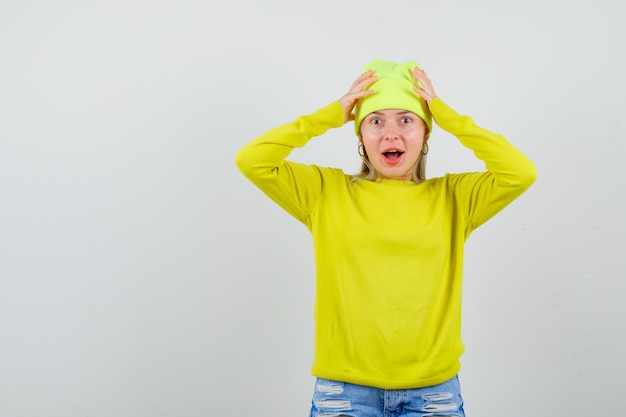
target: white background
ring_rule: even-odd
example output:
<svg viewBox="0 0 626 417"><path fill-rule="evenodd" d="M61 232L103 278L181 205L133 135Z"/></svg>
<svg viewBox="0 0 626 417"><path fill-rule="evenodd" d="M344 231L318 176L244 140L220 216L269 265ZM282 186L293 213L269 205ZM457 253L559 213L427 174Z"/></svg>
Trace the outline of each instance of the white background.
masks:
<svg viewBox="0 0 626 417"><path fill-rule="evenodd" d="M451 106L491 130L502 133L537 163L539 179L528 192L473 234L467 244L464 297L464 337L467 347L460 376L469 417L618 415L622 410L626 341L624 146L626 3L617 0L439 1L202 1L85 1L3 0L0 7L0 417L307 416L314 384L312 378L314 271L309 232L244 179L233 165L235 152L258 134L340 98L370 59L421 62L440 96ZM292 154L294 159L358 171L357 143L351 124L332 131ZM431 137L428 176L483 168L452 136L437 128Z"/></svg>

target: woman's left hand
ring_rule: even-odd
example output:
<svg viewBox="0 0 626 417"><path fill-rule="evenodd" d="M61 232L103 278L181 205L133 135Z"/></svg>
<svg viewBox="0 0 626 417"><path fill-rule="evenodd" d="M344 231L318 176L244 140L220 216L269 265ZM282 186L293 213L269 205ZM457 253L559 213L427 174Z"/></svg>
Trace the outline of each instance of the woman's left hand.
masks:
<svg viewBox="0 0 626 417"><path fill-rule="evenodd" d="M413 71L414 76L420 84L421 88L418 86L414 86L413 90L429 104L433 99L437 97L433 86L431 81L427 76L424 70L419 68L420 67L415 67Z"/></svg>

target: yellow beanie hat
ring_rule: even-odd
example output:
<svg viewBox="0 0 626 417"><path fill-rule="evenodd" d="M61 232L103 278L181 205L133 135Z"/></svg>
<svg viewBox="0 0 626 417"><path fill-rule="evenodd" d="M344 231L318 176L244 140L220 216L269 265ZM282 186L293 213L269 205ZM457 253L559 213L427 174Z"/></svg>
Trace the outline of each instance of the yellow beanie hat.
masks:
<svg viewBox="0 0 626 417"><path fill-rule="evenodd" d="M432 131L432 116L426 102L413 90L413 86L420 86L419 82L415 79L412 73L415 67L421 68L417 62L410 61L400 65L394 62L379 60L373 60L366 65L364 71L370 70L379 78L366 89L373 89L373 93L358 100L354 111L355 117L354 121L356 135L360 135L360 126L363 119L372 112L387 109L399 109L411 111L421 118L425 123L428 131Z"/></svg>

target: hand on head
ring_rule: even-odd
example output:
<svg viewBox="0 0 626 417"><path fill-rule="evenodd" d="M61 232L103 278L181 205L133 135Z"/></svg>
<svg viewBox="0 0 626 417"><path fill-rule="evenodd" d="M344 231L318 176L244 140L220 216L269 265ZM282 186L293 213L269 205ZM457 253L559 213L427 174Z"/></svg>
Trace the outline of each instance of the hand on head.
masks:
<svg viewBox="0 0 626 417"><path fill-rule="evenodd" d="M426 74L424 70L418 67L414 67L413 74L419 83L419 86L413 87L413 90L428 103L432 100L437 97L433 87L432 83Z"/></svg>
<svg viewBox="0 0 626 417"><path fill-rule="evenodd" d="M374 75L372 70L367 70L356 79L349 90L339 101L344 110L344 123L353 120L355 116L353 112L358 100L373 93L373 90L365 88L377 81L378 77ZM416 66L413 70L412 74L418 82L418 86L413 87L414 92L418 94L423 99L428 103L437 97L432 83L426 74L424 70Z"/></svg>
<svg viewBox="0 0 626 417"><path fill-rule="evenodd" d="M373 93L373 90L363 90L376 81L377 77L373 75L371 69L362 74L356 79L347 93L338 100L344 109L344 123L354 119L353 111L358 99L364 97Z"/></svg>

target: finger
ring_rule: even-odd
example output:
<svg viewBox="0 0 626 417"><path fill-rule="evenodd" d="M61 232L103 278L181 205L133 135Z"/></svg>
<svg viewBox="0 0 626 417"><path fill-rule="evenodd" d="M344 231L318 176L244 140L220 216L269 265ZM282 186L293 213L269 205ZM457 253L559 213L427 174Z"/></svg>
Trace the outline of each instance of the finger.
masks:
<svg viewBox="0 0 626 417"><path fill-rule="evenodd" d="M357 92L350 94L350 98L354 101L356 101L363 97L367 96L374 93L374 91L370 89L366 90L361 90Z"/></svg>
<svg viewBox="0 0 626 417"><path fill-rule="evenodd" d="M357 79L357 80L354 84L352 90L351 88L351 92L358 92L362 91L367 87L372 84L378 79L377 76L376 76L371 75L366 77Z"/></svg>
<svg viewBox="0 0 626 417"><path fill-rule="evenodd" d="M428 94L421 88L417 86L414 86L413 89L419 96L425 99L427 99Z"/></svg>
<svg viewBox="0 0 626 417"><path fill-rule="evenodd" d="M424 70L418 67L415 67L413 73L414 76L419 82L423 87L429 86L432 87L432 84L430 80L426 74Z"/></svg>
<svg viewBox="0 0 626 417"><path fill-rule="evenodd" d="M414 86L413 89L418 95L428 103L434 98L434 95L428 92L427 91L416 86Z"/></svg>
<svg viewBox="0 0 626 417"><path fill-rule="evenodd" d="M346 111L351 111L354 106L355 106L357 101L362 98L373 93L373 90L369 89L370 90L351 91L347 93L338 100L342 105Z"/></svg>
<svg viewBox="0 0 626 417"><path fill-rule="evenodd" d="M357 82L368 78L373 76L373 71L370 69L364 72L357 78Z"/></svg>
<svg viewBox="0 0 626 417"><path fill-rule="evenodd" d="M413 71L413 75L421 78L428 79L428 77L424 69L416 66Z"/></svg>
<svg viewBox="0 0 626 417"><path fill-rule="evenodd" d="M353 120L352 110L359 99L373 93L374 91L370 89L365 90L368 86L377 80L377 77L373 75L373 70L367 70L356 79L347 93L338 100L344 108L346 115L346 121Z"/></svg>
<svg viewBox="0 0 626 417"><path fill-rule="evenodd" d="M340 101L342 101L347 105L353 107L359 99L368 95L372 94L374 92L371 90L364 90L358 92L346 94Z"/></svg>
<svg viewBox="0 0 626 417"><path fill-rule="evenodd" d="M418 90L414 89L419 95L428 101L432 100L436 96L434 88L430 79L426 75L424 70L418 67L415 67L413 73L413 74L418 82ZM426 95L420 93L422 92Z"/></svg>

